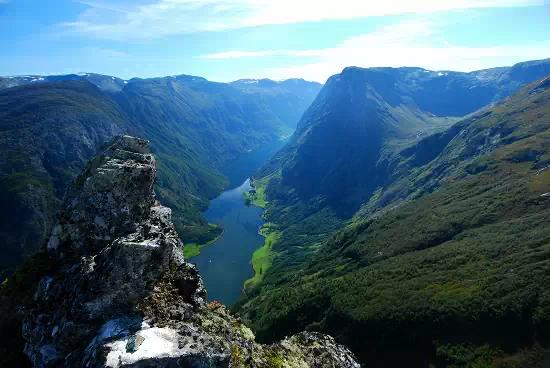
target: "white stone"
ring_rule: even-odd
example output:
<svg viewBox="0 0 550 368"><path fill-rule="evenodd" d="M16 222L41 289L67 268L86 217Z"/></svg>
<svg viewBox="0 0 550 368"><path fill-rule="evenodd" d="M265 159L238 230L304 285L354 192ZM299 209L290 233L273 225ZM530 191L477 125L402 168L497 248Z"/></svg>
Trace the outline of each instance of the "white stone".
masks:
<svg viewBox="0 0 550 368"><path fill-rule="evenodd" d="M106 346L109 351L106 360L106 366L115 368L127 364L132 364L144 359L157 358L178 357L190 352L188 349L178 347L178 334L176 330L169 328L152 327L143 329L137 332L136 335L141 336L144 340L134 352L128 352L126 348L128 340L128 337L106 344Z"/></svg>

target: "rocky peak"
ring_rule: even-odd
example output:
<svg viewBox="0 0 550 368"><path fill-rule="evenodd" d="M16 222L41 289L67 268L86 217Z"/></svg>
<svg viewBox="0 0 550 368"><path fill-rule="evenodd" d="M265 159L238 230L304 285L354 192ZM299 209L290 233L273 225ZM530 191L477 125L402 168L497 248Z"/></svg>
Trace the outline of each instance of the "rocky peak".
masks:
<svg viewBox="0 0 550 368"><path fill-rule="evenodd" d="M120 136L115 139L102 153L89 162L83 173L78 177L66 196L65 205L60 214L58 224L54 229L48 243L48 248L61 256L70 251L76 252L80 255L96 253L117 237L134 232L141 221L147 214L155 202L153 187L156 174L155 160L148 150L148 141L128 136Z"/></svg>
<svg viewBox="0 0 550 368"><path fill-rule="evenodd" d="M89 163L67 194L64 206L48 243L48 251L59 264L55 272L42 278L37 288L33 303L23 309L23 335L26 341L25 352L35 367L308 367L359 367L351 353L328 336L311 333L303 333L268 346L255 343L253 333L219 303L207 303L202 281L194 266L184 261L181 250L183 246L171 221L171 211L156 200L153 189L156 171L155 160L149 151L147 141L133 137L123 136L117 138Z"/></svg>

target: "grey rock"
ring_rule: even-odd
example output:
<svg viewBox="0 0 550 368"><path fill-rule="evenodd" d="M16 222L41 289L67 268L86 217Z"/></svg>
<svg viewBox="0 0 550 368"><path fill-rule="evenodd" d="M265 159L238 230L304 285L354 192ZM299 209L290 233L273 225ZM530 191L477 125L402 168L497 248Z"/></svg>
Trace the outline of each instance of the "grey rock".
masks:
<svg viewBox="0 0 550 368"><path fill-rule="evenodd" d="M155 161L148 148L147 141L129 136L116 137L99 156L91 160L66 195L65 203L48 243L48 251L60 263L56 272L43 278L38 284L33 303L24 308L23 335L26 341L25 352L35 367L353 367L359 366L351 353L328 336L305 332L269 346L255 343L253 332L217 302L207 303L205 289L195 266L185 262L182 253L183 245L172 223L170 209L160 205L153 191L156 169Z"/></svg>

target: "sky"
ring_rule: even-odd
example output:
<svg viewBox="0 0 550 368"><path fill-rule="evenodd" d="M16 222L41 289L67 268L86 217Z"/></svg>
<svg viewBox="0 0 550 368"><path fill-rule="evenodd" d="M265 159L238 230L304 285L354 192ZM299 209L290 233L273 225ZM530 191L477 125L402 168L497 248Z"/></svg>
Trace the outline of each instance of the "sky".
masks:
<svg viewBox="0 0 550 368"><path fill-rule="evenodd" d="M416 66L434 70L470 71L550 57L550 0L283 0L0 0L0 75L61 74L92 72L116 76L126 79L185 74L201 76L210 80L224 82L244 78L269 78L277 80L297 78L322 82L347 66Z"/></svg>

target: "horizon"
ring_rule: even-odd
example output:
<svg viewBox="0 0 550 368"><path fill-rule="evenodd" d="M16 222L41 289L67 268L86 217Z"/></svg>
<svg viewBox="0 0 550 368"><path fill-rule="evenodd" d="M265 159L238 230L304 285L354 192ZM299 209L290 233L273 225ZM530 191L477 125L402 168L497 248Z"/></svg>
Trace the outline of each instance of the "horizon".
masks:
<svg viewBox="0 0 550 368"><path fill-rule="evenodd" d="M134 79L139 79L143 80L147 79L166 78L173 77L173 78L185 76L204 79L209 82L218 83L227 83L225 84L235 83L241 81L270 81L280 83L292 80L300 80L311 83L317 83L323 85L327 82L320 82L312 80L308 80L300 77L291 77L278 80L267 77L253 78L243 78L227 81L223 81L211 80L199 75L184 74L169 75L150 77L132 77L127 80L116 75L103 74L89 71L87 72L82 72L63 74L32 74L10 75L0 75L0 77L7 78L44 77L78 75L76 76L99 75L107 77L113 77L125 81L130 81ZM408 66L388 67L382 66L378 67L363 67L352 65L344 67L342 70L328 77L327 80L336 75L340 74L347 68L373 69L382 68L398 69L409 68L417 68L432 72L472 73L487 70L503 68L510 68L522 63L536 62L550 60L550 58L546 58L542 59L528 60L520 61L511 65L501 65L488 68L473 70L468 72L464 72L456 70L442 69L428 69L416 66Z"/></svg>
<svg viewBox="0 0 550 368"><path fill-rule="evenodd" d="M46 9L37 0L0 0L0 28L4 45L0 62L0 74L12 76L92 73L119 77L124 80L179 75L200 76L212 81L229 82L241 79L269 79L278 81L297 78L322 83L348 66L367 67L420 67L428 70L468 72L502 66L510 66L522 61L547 59L550 48L550 27L547 22L550 6L544 0L425 1L413 4L400 0L378 4L372 1L360 2L349 0L319 4L310 0L298 2L283 1L221 0L78 0L53 0Z"/></svg>
<svg viewBox="0 0 550 368"><path fill-rule="evenodd" d="M154 367L271 368L383 368L550 368L550 154L550 0L146 0L0 0L0 231L0 368Z"/></svg>

